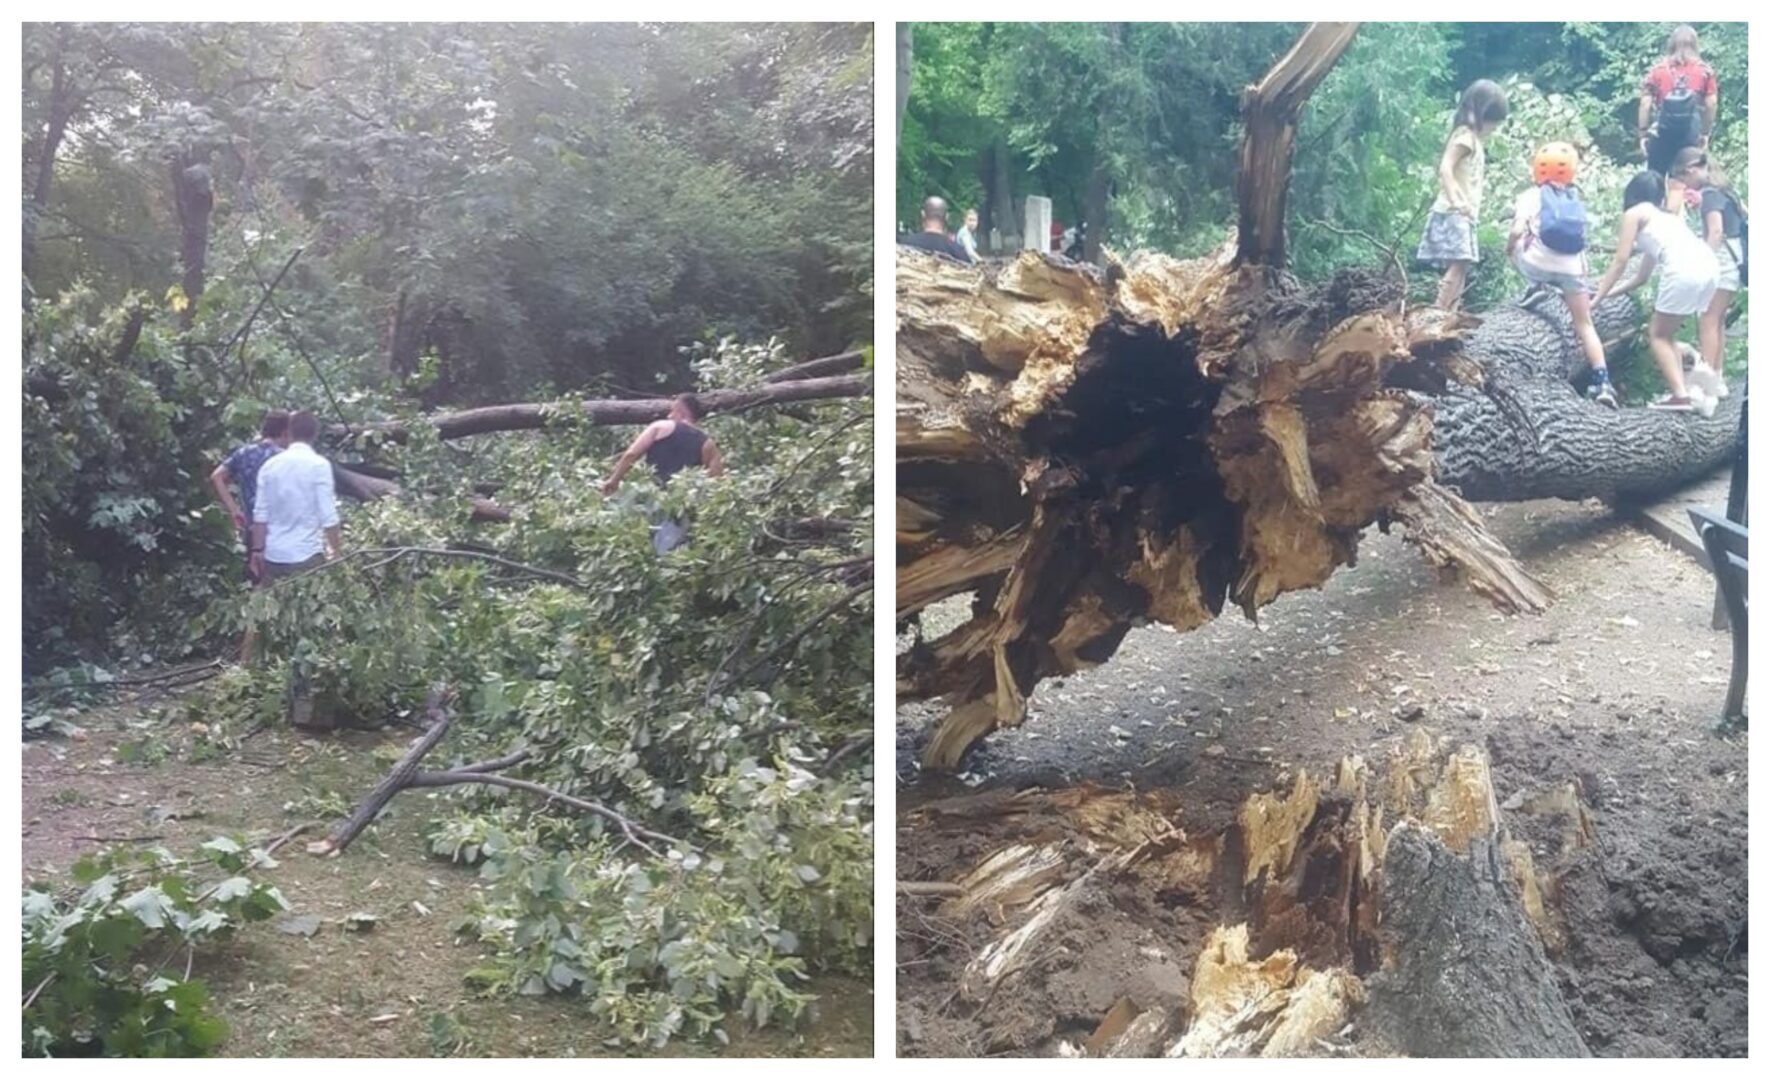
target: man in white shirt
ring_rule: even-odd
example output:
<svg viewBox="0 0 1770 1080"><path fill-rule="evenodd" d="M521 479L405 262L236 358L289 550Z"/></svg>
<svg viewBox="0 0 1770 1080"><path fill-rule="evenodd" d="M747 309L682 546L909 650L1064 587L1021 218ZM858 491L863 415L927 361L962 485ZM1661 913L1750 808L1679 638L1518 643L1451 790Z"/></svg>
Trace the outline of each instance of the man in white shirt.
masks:
<svg viewBox="0 0 1770 1080"><path fill-rule="evenodd" d="M250 558L252 569L270 583L320 564L341 554L341 536L331 464L311 446L318 429L317 419L309 412L298 412L289 419L289 447L265 463L258 473L256 498L254 503Z"/></svg>

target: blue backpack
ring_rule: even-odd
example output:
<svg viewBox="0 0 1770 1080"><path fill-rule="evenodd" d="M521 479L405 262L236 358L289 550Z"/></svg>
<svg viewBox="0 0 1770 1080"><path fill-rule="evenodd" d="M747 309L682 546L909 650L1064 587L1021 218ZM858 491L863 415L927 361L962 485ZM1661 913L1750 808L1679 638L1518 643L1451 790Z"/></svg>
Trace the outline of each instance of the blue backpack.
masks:
<svg viewBox="0 0 1770 1080"><path fill-rule="evenodd" d="M1587 219L1586 212L1576 190L1570 186L1564 187L1551 183L1544 183L1538 187L1541 198L1538 231L1538 238L1550 249L1559 253L1572 255L1585 251Z"/></svg>

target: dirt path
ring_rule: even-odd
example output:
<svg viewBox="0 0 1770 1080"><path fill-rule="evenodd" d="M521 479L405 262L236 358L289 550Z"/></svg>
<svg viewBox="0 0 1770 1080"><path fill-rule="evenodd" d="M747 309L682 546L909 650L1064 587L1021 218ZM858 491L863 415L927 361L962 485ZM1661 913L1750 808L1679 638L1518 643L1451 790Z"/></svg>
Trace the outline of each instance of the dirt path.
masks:
<svg viewBox="0 0 1770 1080"><path fill-rule="evenodd" d="M481 955L475 946L454 943L452 928L467 915L480 886L473 870L427 857L423 831L434 795L406 793L339 859L316 859L301 851L307 833L279 852L280 867L266 872L298 915L317 915L323 923L311 937L280 931L276 920L247 927L229 946L197 964L232 1032L222 1052L235 1057L588 1056L625 1053L602 1045L595 1022L576 1002L561 999L477 998L461 979ZM238 755L193 765L190 731L170 729L137 705L96 710L81 717L85 738L32 741L23 748L23 862L26 879L56 877L105 838L152 840L181 851L222 833L268 838L310 819L333 820L381 777L413 733L405 728L311 740L278 729L253 736ZM873 1022L872 986L850 979L818 979L819 1014L799 1032L735 1035L728 1056L871 1055ZM347 932L342 919L365 910L379 917L372 932ZM666 1051L673 1055L708 1055L716 1048L679 1040Z"/></svg>
<svg viewBox="0 0 1770 1080"><path fill-rule="evenodd" d="M1372 534L1364 543L1361 562L1316 591L1286 596L1262 613L1261 627L1232 614L1187 635L1153 628L1134 632L1108 666L1039 688L1024 728L992 736L957 780L921 781L914 775L928 710L910 705L899 713L900 877L942 877L964 869L966 853L901 828L901 815L922 802L961 790L1097 784L1173 790L1192 826L1226 827L1249 791L1272 789L1299 766L1316 772L1346 754L1369 755L1422 725L1441 738L1486 746L1500 796L1574 779L1594 813L1602 856L1601 880L1572 883L1563 900L1571 941L1561 961L1562 986L1590 1048L1602 1055L1743 1055L1746 1044L1746 737L1711 734L1727 679L1728 637L1708 627L1713 584L1701 566L1593 504L1534 503L1497 508L1489 518L1496 532L1560 597L1543 617L1503 618L1457 584L1443 584L1399 539ZM1084 994L1071 1009L1004 1047L1000 1032L952 1021L940 1006L950 993L950 970L934 949L929 962L900 972L900 1047L908 1053L1053 1052L1065 1026L1080 1031L1100 1020ZM1176 912L1155 906L1135 931L1148 940L1101 940L1025 979L1061 984L1093 961L1122 973L1139 948L1167 947L1168 997L1182 998L1194 931ZM929 950L901 938L899 957Z"/></svg>

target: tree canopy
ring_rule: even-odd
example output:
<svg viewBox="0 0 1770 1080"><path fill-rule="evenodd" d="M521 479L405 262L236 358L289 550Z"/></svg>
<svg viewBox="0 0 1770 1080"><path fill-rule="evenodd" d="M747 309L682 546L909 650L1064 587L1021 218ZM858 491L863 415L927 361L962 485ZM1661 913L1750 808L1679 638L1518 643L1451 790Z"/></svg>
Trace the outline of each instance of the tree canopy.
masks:
<svg viewBox="0 0 1770 1080"><path fill-rule="evenodd" d="M1241 94L1297 39L1296 23L916 23L910 36L912 78L899 143L896 215L908 223L924 195L941 194L956 208L979 207L986 237L992 226L1018 239L1025 195L1048 195L1058 221L1088 223L1092 258L1101 242L1123 252L1146 248L1189 257L1216 246L1232 223ZM1673 23L1367 23L1304 111L1289 198L1292 264L1305 277L1320 278L1340 266L1382 258L1367 237L1411 251L1433 191L1434 172L1458 94L1474 78L1506 82L1518 100L1544 99L1535 117L1561 129L1579 127L1577 142L1593 160L1634 161L1634 112L1642 77L1659 56ZM1713 150L1744 183L1748 77L1744 23L1697 23L1704 56L1716 71L1723 91ZM1547 131L1515 122L1501 132L1513 141L1489 152L1498 164Z"/></svg>

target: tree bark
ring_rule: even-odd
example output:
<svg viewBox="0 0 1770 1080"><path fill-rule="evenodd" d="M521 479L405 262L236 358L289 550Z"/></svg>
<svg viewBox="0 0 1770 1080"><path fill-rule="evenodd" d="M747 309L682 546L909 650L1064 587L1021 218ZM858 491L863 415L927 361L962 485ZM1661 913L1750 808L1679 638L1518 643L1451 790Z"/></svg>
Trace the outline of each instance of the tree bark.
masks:
<svg viewBox="0 0 1770 1080"><path fill-rule="evenodd" d="M806 361L771 372L762 378L763 384L772 384L833 376L861 370L865 363L866 353L862 350L853 350L838 354Z"/></svg>
<svg viewBox="0 0 1770 1080"><path fill-rule="evenodd" d="M1380 892L1382 950L1390 962L1367 982L1371 1001L1358 1017L1397 1051L1413 1057L1590 1057L1563 997L1537 931L1526 916L1512 875L1487 838L1474 838L1467 857L1451 852L1429 828L1405 821L1389 833L1383 857Z"/></svg>
<svg viewBox="0 0 1770 1080"><path fill-rule="evenodd" d="M58 30L56 53L52 68L50 102L43 141L37 157L30 209L24 216L22 258L23 273L28 279L34 260L39 224L49 205L56 159L73 112L74 92L68 83L66 56L69 30L65 25Z"/></svg>
<svg viewBox="0 0 1770 1080"><path fill-rule="evenodd" d="M901 140L901 127L910 91L913 68L913 23L905 21L896 23L896 135Z"/></svg>
<svg viewBox="0 0 1770 1080"><path fill-rule="evenodd" d="M181 228L180 254L183 271L181 282L186 304L179 314L179 329L188 331L194 323L199 302L205 287L205 270L210 222L214 200L213 180L207 154L185 153L174 159L171 165L172 185Z"/></svg>
<svg viewBox="0 0 1770 1080"><path fill-rule="evenodd" d="M1103 164L1097 161L1090 173L1084 200L1083 218L1086 229L1083 257L1086 262L1100 264L1102 250L1107 233L1109 200L1111 179Z"/></svg>
<svg viewBox="0 0 1770 1080"><path fill-rule="evenodd" d="M1303 103L1339 59L1357 31L1358 23L1311 23L1292 50L1261 81L1245 94L1243 104L1244 129L1238 183L1239 222L1237 263L1279 267L1285 264L1285 208L1297 125Z"/></svg>
<svg viewBox="0 0 1770 1080"><path fill-rule="evenodd" d="M441 438L450 439L488 433L539 429L576 407L592 423L606 426L644 424L667 417L673 398L651 399L610 399L565 403L525 403L491 406L433 415L423 420L436 428ZM851 375L769 383L754 388L707 391L696 395L710 413L730 413L765 405L801 401L859 397L871 393L870 374ZM328 432L339 439L354 434L370 434L392 441L403 441L408 435L408 421L390 420L357 425L352 428L334 424Z"/></svg>
<svg viewBox="0 0 1770 1080"><path fill-rule="evenodd" d="M1013 252L1021 249L1021 223L1020 208L1015 205L1011 176L1011 154L1004 139L997 137L991 150L990 221L985 227L997 229L1001 240L1001 251Z"/></svg>
<svg viewBox="0 0 1770 1080"><path fill-rule="evenodd" d="M327 838L308 846L312 854L333 854L342 852L373 820L393 797L410 785L420 762L446 735L452 722L452 715L446 707L447 693L440 687L431 691L424 711L429 725L384 779L372 790L346 819L338 824Z"/></svg>
<svg viewBox="0 0 1770 1080"><path fill-rule="evenodd" d="M1744 396L1737 392L1721 403L1711 418L1633 408L1612 411L1581 398L1570 381L1586 365L1562 303L1550 297L1526 308L1511 304L1487 313L1464 345L1463 354L1485 372L1487 391L1452 385L1438 403L1434 423L1439 480L1473 501L1515 501L1542 498L1639 498L1662 493L1705 476L1731 458ZM1602 339L1614 340L1635 331L1640 319L1628 298L1613 298L1594 314Z"/></svg>

